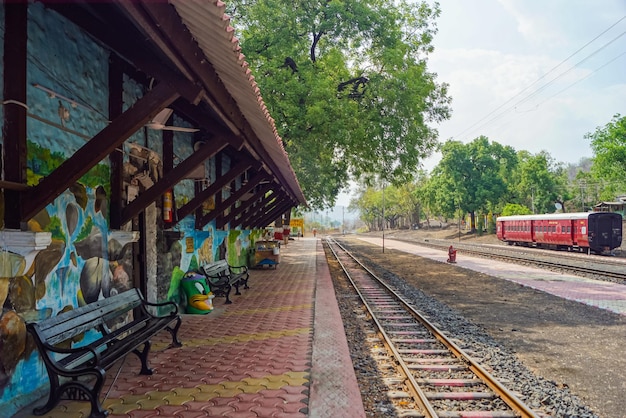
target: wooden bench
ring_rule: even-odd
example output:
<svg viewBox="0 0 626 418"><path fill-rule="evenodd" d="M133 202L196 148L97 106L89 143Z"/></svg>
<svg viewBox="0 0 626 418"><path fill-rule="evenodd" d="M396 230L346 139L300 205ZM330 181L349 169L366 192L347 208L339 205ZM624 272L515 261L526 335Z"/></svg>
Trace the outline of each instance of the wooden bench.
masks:
<svg viewBox="0 0 626 418"><path fill-rule="evenodd" d="M249 275L247 266L230 266L226 260L219 260L219 261L201 266L199 269L201 274L207 277L207 282L211 291L216 295L226 297L226 305L233 302L228 298L233 285L236 289L236 295L241 295L239 288L242 284L245 290L249 288L248 283Z"/></svg>
<svg viewBox="0 0 626 418"><path fill-rule="evenodd" d="M91 418L107 416L107 411L102 409L99 396L105 380L106 370L116 362L131 352L137 355L141 361L141 374L149 376L153 372L148 366L148 356L151 346L150 339L158 332L164 329L170 332L172 339L171 347L178 347L182 345L176 336L181 323L175 303L152 303L145 301L139 289L132 289L111 297L60 314L54 317L38 322L28 323L27 328L34 338L48 373L50 388L48 400L46 404L33 410L34 415L43 415L55 407L61 399L88 400L91 404ZM118 329L111 330L107 324L125 318L130 310L135 310L132 321L125 323ZM73 346L73 342L84 336L89 330L95 330L96 339L90 342ZM169 315L155 316L148 311L149 306L156 308L163 307L170 309Z"/></svg>

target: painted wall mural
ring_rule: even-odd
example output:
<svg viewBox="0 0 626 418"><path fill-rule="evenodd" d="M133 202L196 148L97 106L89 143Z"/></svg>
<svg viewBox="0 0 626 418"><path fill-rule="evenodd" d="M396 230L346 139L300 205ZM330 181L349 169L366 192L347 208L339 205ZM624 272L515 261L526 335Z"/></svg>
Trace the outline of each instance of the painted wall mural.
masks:
<svg viewBox="0 0 626 418"><path fill-rule="evenodd" d="M130 231L109 230L110 167L105 159L28 222L28 230L34 232L50 232L52 243L29 262L22 256L8 251L6 243L0 242L0 301L2 305L0 316L0 411L10 416L45 393L48 384L46 372L25 326L26 322L45 318L124 291L132 287L133 267L132 241L137 237ZM27 96L30 115L27 121L28 142L27 183L34 186L108 123L108 52L79 29L38 3L30 3L28 17L28 83ZM216 230L214 222L197 232L193 215L179 222L173 230L156 230L156 301L172 300L181 304L185 302L181 296L181 281L185 274L201 265L225 258L232 265L249 265L251 249L262 232ZM124 198L131 200L129 193L140 193L163 176L161 139L160 131L141 129L116 151L124 154ZM174 137L174 152L179 162L194 152L190 134L175 132ZM176 204L181 205L193 198L196 179L188 179L175 188ZM144 93L144 88L126 77L123 97L126 108ZM33 85L47 86L67 97L76 97L79 104L74 108ZM215 165L208 161L206 165L207 181L216 180ZM0 200L0 215L5 208ZM0 17L4 7L0 3Z"/></svg>

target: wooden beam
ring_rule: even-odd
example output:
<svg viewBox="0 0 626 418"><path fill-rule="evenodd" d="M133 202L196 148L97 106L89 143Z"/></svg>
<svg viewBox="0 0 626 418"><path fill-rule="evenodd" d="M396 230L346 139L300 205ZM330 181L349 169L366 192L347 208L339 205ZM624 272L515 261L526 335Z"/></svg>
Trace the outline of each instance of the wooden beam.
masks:
<svg viewBox="0 0 626 418"><path fill-rule="evenodd" d="M205 99L233 133L239 134L242 126L248 125L238 105L217 74L212 64L206 57L172 5L165 2L147 2L142 4L143 10L150 17L151 23L140 12L137 5L132 2L121 2L120 4L125 7L127 13L135 19L141 26L143 30L149 31L153 40L159 44L171 60L178 62L183 61L204 85L206 94ZM152 27L159 27L160 33L155 32Z"/></svg>
<svg viewBox="0 0 626 418"><path fill-rule="evenodd" d="M282 202L284 203L275 205L272 209L268 210L267 214L262 218L259 221L255 226L258 228L263 227L269 224L274 220L281 214L286 210L291 207L292 203L290 202Z"/></svg>
<svg viewBox="0 0 626 418"><path fill-rule="evenodd" d="M4 72L3 107L4 118L3 129L3 160L0 168L6 181L5 185L26 185L27 151L27 46L28 2L4 2L4 45L3 68ZM21 229L23 207L18 188L5 188L4 195L4 228Z"/></svg>
<svg viewBox="0 0 626 418"><path fill-rule="evenodd" d="M241 220L240 226L246 227L252 224L254 219L260 218L264 216L266 212L267 205L270 205L272 201L276 198L276 194L274 193L269 194L269 195L261 197L260 201L256 204L252 211L248 212Z"/></svg>
<svg viewBox="0 0 626 418"><path fill-rule="evenodd" d="M235 212L241 213L241 216L231 221L231 227L243 226L248 222L248 218L258 215L263 205L264 205L273 198L273 195L266 196L266 193L271 192L272 187L275 187L271 184L267 184L260 187L260 189L255 193L257 197L252 199L247 202L249 204L245 207L236 208Z"/></svg>
<svg viewBox="0 0 626 418"><path fill-rule="evenodd" d="M172 187L207 159L216 154L228 145L226 138L215 138L190 156L170 171L164 174L163 178L158 181L151 187L139 195L136 199L129 203L123 211L122 218L122 224L126 223L162 195L166 191Z"/></svg>
<svg viewBox="0 0 626 418"><path fill-rule="evenodd" d="M23 208L22 221L29 220L64 191L72 185L94 166L110 154L135 132L141 128L165 107L174 101L180 95L173 87L166 83L160 83L139 100L125 112L115 119L51 173L43 179L37 186L22 194L22 202Z"/></svg>
<svg viewBox="0 0 626 418"><path fill-rule="evenodd" d="M217 178L215 182L210 185L205 189L201 191L192 199L186 204L178 210L178 220L181 220L193 212L203 204L208 199L220 191L229 183L252 165L252 160L245 158L234 166L225 174Z"/></svg>
<svg viewBox="0 0 626 418"><path fill-rule="evenodd" d="M121 222L123 186L123 153L116 150L109 155L110 169L110 186L111 192L109 204L110 208L109 216L111 229L121 229ZM109 97L108 102L109 114L109 118L114 119L120 116L123 112L123 73L121 60L114 54L110 54L110 61L108 74L109 84Z"/></svg>
<svg viewBox="0 0 626 418"><path fill-rule="evenodd" d="M144 36L135 29L131 29L128 24L124 25L123 16L119 14L118 6L124 2L90 2L88 8L81 7L79 3L51 1L44 1L46 6L56 11L94 37L115 51L119 56L150 76L160 81L166 81L173 85L178 92L190 103L198 104L202 98L204 94L201 88L193 82L190 74L177 74L169 64L157 59L153 52L153 47L149 45ZM95 10L99 16L95 16L87 10Z"/></svg>
<svg viewBox="0 0 626 418"><path fill-rule="evenodd" d="M241 201L241 198L249 192L251 192L261 180L266 178L267 174L263 175L260 175L258 179L250 179L247 184L242 186L225 201L220 207L216 207L215 211L223 214L223 212L230 208L230 212L226 215L222 215L216 222L216 228L219 229L224 227L231 220L235 218L235 212L240 208L247 208L247 201ZM238 208L233 206L240 200L240 205Z"/></svg>
<svg viewBox="0 0 626 418"><path fill-rule="evenodd" d="M270 190L271 186L270 184L263 184L259 189L254 191L254 196L248 200L242 201L240 206L232 209L230 213L223 219L224 224L218 226L221 228L227 223L231 223L231 227L235 227L240 225L238 222L237 217L244 213L245 211L254 206L255 202L268 191ZM262 176L259 180L259 182L269 177L268 173L264 173L260 176ZM259 183L255 183L254 187Z"/></svg>

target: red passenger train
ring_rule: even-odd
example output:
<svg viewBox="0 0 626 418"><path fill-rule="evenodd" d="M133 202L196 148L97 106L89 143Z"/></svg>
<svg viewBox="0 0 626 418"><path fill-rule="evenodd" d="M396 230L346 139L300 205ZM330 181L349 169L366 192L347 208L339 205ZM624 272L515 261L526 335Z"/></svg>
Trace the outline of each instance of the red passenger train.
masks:
<svg viewBox="0 0 626 418"><path fill-rule="evenodd" d="M503 216L496 219L497 231L497 238L512 245L534 246L543 248L576 250L600 254L609 252L615 248L620 247L622 240L622 217L619 213L605 212L582 212L580 213L568 213L533 215Z"/></svg>

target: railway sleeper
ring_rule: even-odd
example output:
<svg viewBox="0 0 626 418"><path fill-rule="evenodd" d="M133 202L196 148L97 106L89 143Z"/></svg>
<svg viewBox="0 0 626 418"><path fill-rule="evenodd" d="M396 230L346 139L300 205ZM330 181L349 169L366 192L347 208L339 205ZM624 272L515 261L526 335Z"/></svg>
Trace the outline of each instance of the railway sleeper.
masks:
<svg viewBox="0 0 626 418"><path fill-rule="evenodd" d="M512 411L438 411L437 416L440 418L517 418L520 416Z"/></svg>
<svg viewBox="0 0 626 418"><path fill-rule="evenodd" d="M421 344L432 343L436 343L439 341L435 339L409 339L395 338L391 338L391 341L395 343L402 344Z"/></svg>
<svg viewBox="0 0 626 418"><path fill-rule="evenodd" d="M453 400L466 401L473 400L490 399L494 399L498 397L494 393L486 392L424 392L425 396L430 400Z"/></svg>
<svg viewBox="0 0 626 418"><path fill-rule="evenodd" d="M464 371L469 370L467 366L459 364L456 365L452 364L447 365L443 364L432 364L428 365L420 364L409 364L407 367L411 370L417 370L440 371Z"/></svg>
<svg viewBox="0 0 626 418"><path fill-rule="evenodd" d="M401 354L416 354L431 355L435 355L450 354L450 350L438 349L400 349L397 351Z"/></svg>
<svg viewBox="0 0 626 418"><path fill-rule="evenodd" d="M421 358L410 357L401 359L406 363L412 363L429 364L444 363L448 363L452 362L457 364L459 360L455 357L443 358Z"/></svg>
<svg viewBox="0 0 626 418"><path fill-rule="evenodd" d="M440 386L444 386L453 387L451 386L462 387L471 386L484 385L484 383L477 379L416 379L416 382L420 385Z"/></svg>

